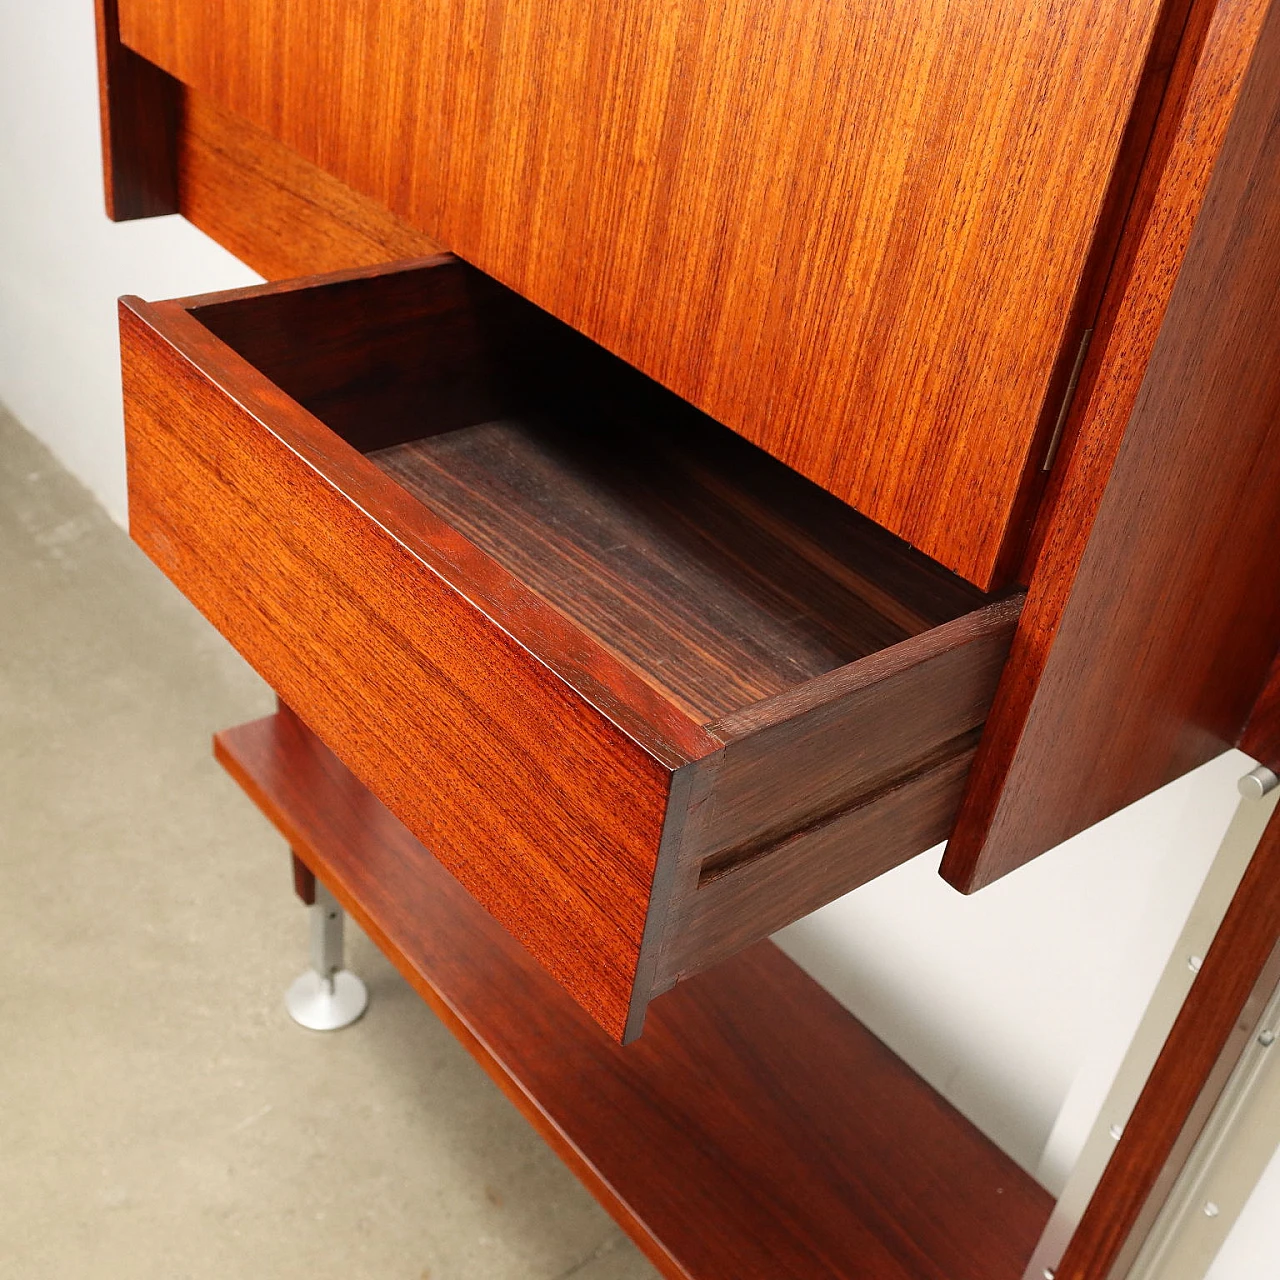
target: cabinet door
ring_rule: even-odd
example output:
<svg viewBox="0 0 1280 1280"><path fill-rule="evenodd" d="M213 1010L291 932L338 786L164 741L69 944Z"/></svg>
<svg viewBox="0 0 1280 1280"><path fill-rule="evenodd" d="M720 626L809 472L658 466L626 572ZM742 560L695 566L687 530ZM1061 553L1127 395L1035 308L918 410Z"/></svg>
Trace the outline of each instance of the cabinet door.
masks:
<svg viewBox="0 0 1280 1280"><path fill-rule="evenodd" d="M1156 0L429 0L120 0L121 38L139 53L244 116L977 584L990 584L1027 476L1039 465L1054 411L1045 399L1075 351L1067 325L1157 22Z"/></svg>

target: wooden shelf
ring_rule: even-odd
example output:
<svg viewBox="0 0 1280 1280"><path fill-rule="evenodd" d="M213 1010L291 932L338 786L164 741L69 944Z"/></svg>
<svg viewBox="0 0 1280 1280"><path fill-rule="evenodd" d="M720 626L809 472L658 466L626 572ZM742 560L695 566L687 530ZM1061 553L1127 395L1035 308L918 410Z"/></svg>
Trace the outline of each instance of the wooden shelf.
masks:
<svg viewBox="0 0 1280 1280"><path fill-rule="evenodd" d="M395 817L287 710L217 735L217 758L611 1214L666 1276L706 1280L1017 1280L1053 1206L1047 1194L772 944L760 943L677 989L652 1006L644 1039L625 1049L612 1042L503 929L484 912Z"/></svg>

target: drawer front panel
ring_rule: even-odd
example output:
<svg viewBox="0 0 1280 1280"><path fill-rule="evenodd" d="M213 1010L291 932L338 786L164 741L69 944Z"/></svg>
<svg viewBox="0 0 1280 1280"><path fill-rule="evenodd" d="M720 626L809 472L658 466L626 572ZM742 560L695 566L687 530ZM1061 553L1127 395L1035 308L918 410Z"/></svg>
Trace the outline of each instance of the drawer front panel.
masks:
<svg viewBox="0 0 1280 1280"><path fill-rule="evenodd" d="M659 989L719 961L948 838L1023 602L1016 594L941 626L713 726L727 744L701 773L696 818L684 829L657 981Z"/></svg>
<svg viewBox="0 0 1280 1280"><path fill-rule="evenodd" d="M248 367L218 382L180 350L181 311L165 319L166 337L127 306L122 315L131 533L149 555L359 777L431 847L467 887L611 1033L620 1038L625 1028L672 774L483 615L289 445L288 432L324 429ZM335 468L364 461L335 438L330 443Z"/></svg>
<svg viewBox="0 0 1280 1280"><path fill-rule="evenodd" d="M283 7L272 0L120 0L124 43L601 343L975 583L990 581L1024 481L1053 423L1044 403L1056 368L1073 358L1080 334L1065 331L1103 210L1160 13L1182 11L1154 0L990 0L986 3L677 0L673 3L504 0L301 0Z"/></svg>
<svg viewBox="0 0 1280 1280"><path fill-rule="evenodd" d="M888 872L948 837L976 748L976 731L960 750L933 767L905 777L856 806L837 813L703 883L688 870L673 897L673 921L659 965L657 988L664 990L682 978L716 964L833 900Z"/></svg>

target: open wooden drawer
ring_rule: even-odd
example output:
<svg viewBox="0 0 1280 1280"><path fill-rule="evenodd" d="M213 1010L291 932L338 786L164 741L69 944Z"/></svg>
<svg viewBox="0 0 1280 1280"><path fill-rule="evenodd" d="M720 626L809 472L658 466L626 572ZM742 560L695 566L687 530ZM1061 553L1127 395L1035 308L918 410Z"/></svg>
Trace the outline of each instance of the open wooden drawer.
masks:
<svg viewBox="0 0 1280 1280"><path fill-rule="evenodd" d="M987 597L487 277L446 257L154 305L126 298L121 311L132 535L362 781L400 817L615 1038L635 1037L652 996L946 837L1008 647L1021 600Z"/></svg>

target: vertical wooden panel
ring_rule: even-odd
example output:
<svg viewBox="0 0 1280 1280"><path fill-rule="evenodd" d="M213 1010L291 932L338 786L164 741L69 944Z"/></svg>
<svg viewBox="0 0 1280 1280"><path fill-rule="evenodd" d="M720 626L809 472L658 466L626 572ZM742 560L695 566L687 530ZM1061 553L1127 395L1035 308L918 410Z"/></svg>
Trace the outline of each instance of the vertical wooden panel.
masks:
<svg viewBox="0 0 1280 1280"><path fill-rule="evenodd" d="M1274 770L1280 771L1280 658L1272 666L1262 690L1253 708L1239 744L1242 749L1261 762Z"/></svg>
<svg viewBox="0 0 1280 1280"><path fill-rule="evenodd" d="M181 113L181 87L173 78L120 43L118 0L96 0L98 73L105 198L108 216L117 222L178 212L176 155Z"/></svg>
<svg viewBox="0 0 1280 1280"><path fill-rule="evenodd" d="M1197 8L1129 234L1082 387L1079 433L943 871L960 889L976 889L1216 754L1237 740L1280 639L1280 563L1273 550L1280 516L1280 10L1261 0L1223 0Z"/></svg>
<svg viewBox="0 0 1280 1280"><path fill-rule="evenodd" d="M304 904L308 906L314 905L316 898L316 879L314 873L299 856L296 852L291 852L291 860L293 881L295 893Z"/></svg>

